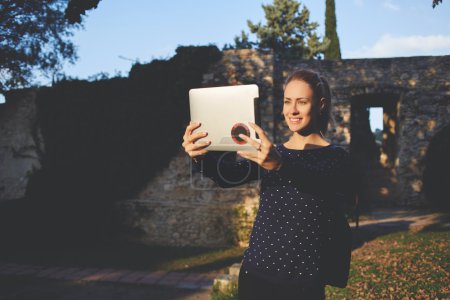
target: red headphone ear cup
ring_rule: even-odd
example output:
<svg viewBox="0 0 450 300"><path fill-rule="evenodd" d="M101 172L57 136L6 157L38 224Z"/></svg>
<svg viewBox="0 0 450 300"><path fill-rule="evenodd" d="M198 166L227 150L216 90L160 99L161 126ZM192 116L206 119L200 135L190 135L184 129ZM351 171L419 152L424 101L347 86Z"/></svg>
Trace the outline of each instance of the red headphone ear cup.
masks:
<svg viewBox="0 0 450 300"><path fill-rule="evenodd" d="M239 137L239 134L243 134L249 137L250 137L250 131L248 127L244 124L242 123L237 123L232 127L231 132L231 136L234 142L238 144L243 144L247 143L247 142Z"/></svg>

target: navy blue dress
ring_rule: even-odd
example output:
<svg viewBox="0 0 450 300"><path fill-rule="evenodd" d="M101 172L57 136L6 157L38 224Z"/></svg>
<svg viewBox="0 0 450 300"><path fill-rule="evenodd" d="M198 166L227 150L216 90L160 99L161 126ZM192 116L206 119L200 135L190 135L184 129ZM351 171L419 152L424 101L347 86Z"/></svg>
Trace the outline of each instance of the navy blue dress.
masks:
<svg viewBox="0 0 450 300"><path fill-rule="evenodd" d="M253 227L248 247L245 251L243 261L243 269L270 282L308 287L327 284L339 287L345 287L349 276L352 237L349 225L344 216L344 206L353 204L355 192L352 183L352 173L351 162L348 152L342 148L332 144L321 148L299 150L289 149L280 144L275 146L283 158L283 165L279 171L268 171L251 161L243 159L236 161L234 152L208 152L203 159L203 163L194 163L195 168L224 188L233 187L255 180L261 180L259 209Z"/></svg>

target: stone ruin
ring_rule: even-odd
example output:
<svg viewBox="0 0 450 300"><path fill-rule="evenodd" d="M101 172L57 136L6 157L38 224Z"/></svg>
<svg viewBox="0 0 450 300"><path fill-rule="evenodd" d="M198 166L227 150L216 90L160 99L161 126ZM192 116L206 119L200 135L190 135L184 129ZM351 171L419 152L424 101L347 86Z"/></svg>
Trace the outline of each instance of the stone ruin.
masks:
<svg viewBox="0 0 450 300"><path fill-rule="evenodd" d="M450 114L450 56L384 58L378 59L312 60L287 61L274 57L271 52L260 52L253 50L225 50L222 60L213 66L203 77L203 86L215 86L257 83L260 89L261 116L262 126L274 143L281 143L287 140L289 132L281 114L284 79L295 69L306 68L318 71L328 79L333 93L333 117L335 121L326 136L331 142L347 149L362 162L365 172L365 186L362 200L371 207L404 205L419 207L427 203L423 186L423 173L428 145L437 133L449 126ZM190 159L183 151L180 140L180 150L167 169L151 180L135 199L124 200L115 205L123 226L138 234L124 237L150 244L181 246L221 246L233 244L245 245L248 239L252 222L258 206L259 182L252 182L237 188L221 189L211 181L190 172ZM45 151L44 146L35 144L39 137L39 131L36 127L35 91L23 90L12 94L5 104L0 105L0 201L13 201L24 196L28 175L40 167L38 151ZM369 107L383 107L382 143L378 146L370 129Z"/></svg>

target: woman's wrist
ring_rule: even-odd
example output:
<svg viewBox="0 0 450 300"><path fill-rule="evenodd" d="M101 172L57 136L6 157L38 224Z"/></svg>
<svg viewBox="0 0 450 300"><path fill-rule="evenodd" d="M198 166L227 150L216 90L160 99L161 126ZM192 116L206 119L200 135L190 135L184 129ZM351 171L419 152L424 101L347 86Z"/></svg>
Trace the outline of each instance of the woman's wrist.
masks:
<svg viewBox="0 0 450 300"><path fill-rule="evenodd" d="M273 170L275 171L279 171L281 168L283 164L283 162L284 161L280 160L278 166Z"/></svg>

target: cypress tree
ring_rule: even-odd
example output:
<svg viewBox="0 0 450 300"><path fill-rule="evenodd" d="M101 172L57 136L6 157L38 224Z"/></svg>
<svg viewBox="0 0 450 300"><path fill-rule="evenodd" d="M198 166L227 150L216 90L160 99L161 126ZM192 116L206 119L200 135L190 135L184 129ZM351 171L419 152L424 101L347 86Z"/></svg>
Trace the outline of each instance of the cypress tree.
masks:
<svg viewBox="0 0 450 300"><path fill-rule="evenodd" d="M325 28L325 36L330 42L329 47L325 50L324 55L324 59L341 59L340 45L336 27L335 0L326 0Z"/></svg>

